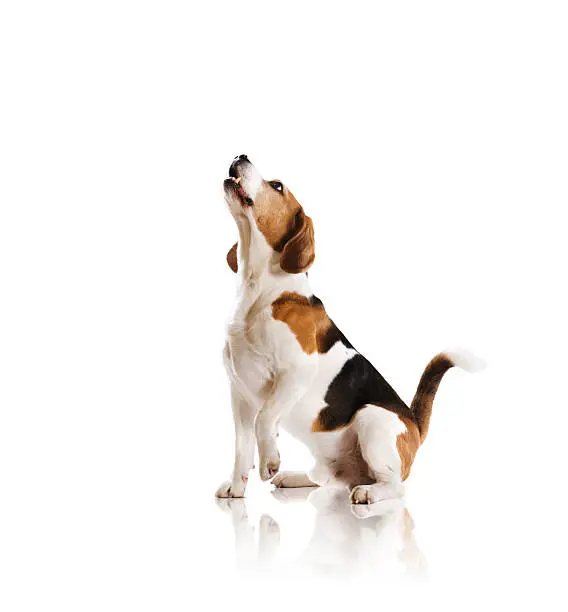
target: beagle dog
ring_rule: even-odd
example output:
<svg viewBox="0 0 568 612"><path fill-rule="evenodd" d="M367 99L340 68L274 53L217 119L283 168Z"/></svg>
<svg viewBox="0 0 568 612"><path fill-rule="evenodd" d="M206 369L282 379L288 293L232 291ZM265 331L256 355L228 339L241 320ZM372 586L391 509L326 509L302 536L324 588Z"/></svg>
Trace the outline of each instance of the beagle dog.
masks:
<svg viewBox="0 0 568 612"><path fill-rule="evenodd" d="M423 372L414 398L409 407L366 358L358 352L329 317L321 300L311 292L306 272L315 260L314 223L286 186L278 180L265 180L245 154L233 159L224 187L225 199L237 225L239 238L227 254L228 265L238 276L238 295L235 311L228 326L224 360L229 379L236 438L234 467L231 480L221 485L216 494L219 498L244 497L249 472L253 467L256 440L261 480L271 480L276 487L303 487L342 483L349 487L351 504L366 504L402 496L402 483L408 476L417 451L427 435L434 397L444 373L455 365L471 372L481 368L484 363L468 351L446 351L434 357ZM279 426L307 445L315 459L315 466L307 473L281 472L277 439Z"/></svg>

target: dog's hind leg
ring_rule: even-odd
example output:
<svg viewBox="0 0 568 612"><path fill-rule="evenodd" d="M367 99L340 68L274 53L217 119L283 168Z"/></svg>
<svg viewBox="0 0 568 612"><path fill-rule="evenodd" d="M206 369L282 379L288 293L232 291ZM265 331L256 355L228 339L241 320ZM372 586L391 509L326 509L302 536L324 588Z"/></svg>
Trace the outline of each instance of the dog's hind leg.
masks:
<svg viewBox="0 0 568 612"><path fill-rule="evenodd" d="M376 482L372 484L354 484L351 491L350 499L352 504L368 504L403 496L404 490L401 478L401 460L396 443L398 435L406 431L406 427L396 414L383 408L373 405L368 405L357 412L354 423L362 456L368 465L370 473Z"/></svg>

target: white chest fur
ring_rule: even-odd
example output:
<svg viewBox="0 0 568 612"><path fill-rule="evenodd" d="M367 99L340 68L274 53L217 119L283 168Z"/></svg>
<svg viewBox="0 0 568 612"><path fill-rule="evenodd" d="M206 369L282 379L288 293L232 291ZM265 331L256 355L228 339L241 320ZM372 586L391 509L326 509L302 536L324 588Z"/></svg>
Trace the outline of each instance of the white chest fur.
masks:
<svg viewBox="0 0 568 612"><path fill-rule="evenodd" d="M247 399L258 407L270 391L271 384L280 371L287 369L299 359L305 358L294 336L284 323L274 320L272 313L272 303L283 293L287 291L298 293L307 297L311 294L305 275L298 277L287 275L276 276L266 273L257 278L241 278L237 300L233 315L228 325L225 361L232 382L238 386L242 393L246 393Z"/></svg>

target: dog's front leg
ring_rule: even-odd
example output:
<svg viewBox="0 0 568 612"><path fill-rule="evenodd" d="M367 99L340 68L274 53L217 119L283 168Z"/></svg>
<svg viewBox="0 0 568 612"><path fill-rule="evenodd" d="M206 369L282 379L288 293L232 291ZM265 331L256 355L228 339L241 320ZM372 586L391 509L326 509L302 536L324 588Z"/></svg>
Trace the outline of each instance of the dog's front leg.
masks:
<svg viewBox="0 0 568 612"><path fill-rule="evenodd" d="M235 429L235 459L232 479L222 484L217 491L216 496L221 498L244 497L245 490L247 485L249 471L253 468L255 444L254 435L254 407L242 396L233 383L231 387L231 394L232 406Z"/></svg>
<svg viewBox="0 0 568 612"><path fill-rule="evenodd" d="M276 378L270 395L256 416L255 430L259 453L259 471L262 481L270 480L278 471L280 466L280 457L276 443L278 422L288 411L294 407L305 394L309 387L315 371L312 367L289 370L279 374Z"/></svg>

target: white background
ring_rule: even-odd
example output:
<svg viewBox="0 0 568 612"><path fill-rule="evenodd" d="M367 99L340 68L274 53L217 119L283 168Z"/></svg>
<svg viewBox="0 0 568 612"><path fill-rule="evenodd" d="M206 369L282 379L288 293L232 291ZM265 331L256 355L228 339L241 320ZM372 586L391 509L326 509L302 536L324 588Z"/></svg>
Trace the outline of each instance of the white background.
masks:
<svg viewBox="0 0 568 612"><path fill-rule="evenodd" d="M0 10L0 291L0 607L4 610L191 610L221 607L299 609L305 606L379 609L388 597L413 607L501 609L522 603L549 609L561 607L566 549L566 296L566 226L568 141L567 20L563 2L123 2L20 2L3 1ZM224 258L237 233L222 198L221 184L233 156L245 151L267 178L280 178L291 188L315 223L317 255L309 280L340 328L409 402L428 358L448 345L468 345L490 364L482 375L449 372L436 399L430 433L409 480L407 507L414 521L416 541L428 566L427 579L399 586L370 563L364 580L348 566L324 576L297 562L310 539L315 515L311 503L278 504L268 486L252 480L247 503L252 526L265 513L279 522L282 542L272 569L245 571L235 560L232 520L217 507L212 494L232 468L232 423L221 352L236 285ZM309 468L308 452L283 434L280 445L284 468Z"/></svg>

